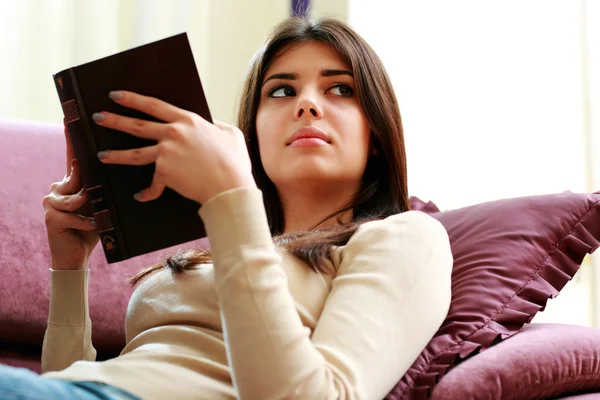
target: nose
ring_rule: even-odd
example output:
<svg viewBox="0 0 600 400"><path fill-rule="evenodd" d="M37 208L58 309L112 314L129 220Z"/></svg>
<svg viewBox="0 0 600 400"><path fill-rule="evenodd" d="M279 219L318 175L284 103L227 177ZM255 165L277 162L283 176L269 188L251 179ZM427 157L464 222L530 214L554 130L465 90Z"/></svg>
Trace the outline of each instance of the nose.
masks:
<svg viewBox="0 0 600 400"><path fill-rule="evenodd" d="M306 116L311 117L315 119L319 119L323 118L323 113L318 101L315 95L307 93L298 97L294 118L296 119L300 119Z"/></svg>

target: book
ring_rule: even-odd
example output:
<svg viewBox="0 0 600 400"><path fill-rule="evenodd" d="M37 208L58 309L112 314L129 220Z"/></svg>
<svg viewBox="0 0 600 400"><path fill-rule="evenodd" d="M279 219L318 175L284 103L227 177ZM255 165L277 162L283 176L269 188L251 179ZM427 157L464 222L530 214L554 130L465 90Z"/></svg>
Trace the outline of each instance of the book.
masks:
<svg viewBox="0 0 600 400"><path fill-rule="evenodd" d="M96 112L107 111L130 117L156 121L156 119L138 111L118 105L108 97L109 92L115 90L126 90L160 99L178 107L195 113L213 123L186 32L63 70L53 75L54 80L65 118L65 122L80 168L82 180L107 262L112 263L202 238L206 236L204 225L198 214L199 204L182 196L167 187L157 200L142 203L132 198L135 193L150 186L155 168L155 164L143 166L111 165L100 163L96 152L104 150L119 150L145 147L158 142L136 137L126 133L102 127L94 123L91 116Z"/></svg>

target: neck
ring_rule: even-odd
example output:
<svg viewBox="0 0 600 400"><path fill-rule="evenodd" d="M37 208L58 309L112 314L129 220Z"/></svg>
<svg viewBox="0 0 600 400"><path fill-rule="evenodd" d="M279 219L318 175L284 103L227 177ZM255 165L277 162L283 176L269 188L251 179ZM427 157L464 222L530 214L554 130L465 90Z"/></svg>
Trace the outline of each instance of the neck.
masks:
<svg viewBox="0 0 600 400"><path fill-rule="evenodd" d="M346 211L322 222L326 218L346 205L355 196L355 190L344 189L333 185L325 189L323 187L313 188L308 188L303 185L301 187L295 188L286 188L278 191L284 212L285 217L284 232L288 233L313 229L318 224L318 228L323 228L337 225L339 219L343 222L349 222L352 217L352 210Z"/></svg>

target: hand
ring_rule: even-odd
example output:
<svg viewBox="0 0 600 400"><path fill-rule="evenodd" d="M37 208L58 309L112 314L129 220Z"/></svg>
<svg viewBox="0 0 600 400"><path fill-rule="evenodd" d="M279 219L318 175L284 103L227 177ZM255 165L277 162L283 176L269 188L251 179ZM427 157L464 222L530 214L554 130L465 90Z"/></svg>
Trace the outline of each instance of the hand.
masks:
<svg viewBox="0 0 600 400"><path fill-rule="evenodd" d="M74 157L73 147L66 128L65 129L66 147L67 173L61 182L56 182L51 185L51 192L42 200L45 212L45 221L51 257L51 268L57 270L66 270L83 269L88 266L90 255L100 239L95 229L94 219L89 217L90 211L86 210L87 198L85 191L83 191L79 167L77 161ZM80 215L88 212L88 216Z"/></svg>
<svg viewBox="0 0 600 400"><path fill-rule="evenodd" d="M105 112L94 114L94 120L101 126L125 132L138 137L158 141L156 145L130 150L110 150L101 152L97 155L104 164L144 165L154 163L156 167L151 186L136 194L136 199L143 202L154 200L161 195L165 187L169 187L185 197L202 204L215 195L223 191L239 187L256 187L251 170L251 164L243 134L238 128L216 121L214 125L196 114L176 107L160 100L125 91L111 92L111 98L119 104L145 113L165 122L156 122L136 119Z"/></svg>

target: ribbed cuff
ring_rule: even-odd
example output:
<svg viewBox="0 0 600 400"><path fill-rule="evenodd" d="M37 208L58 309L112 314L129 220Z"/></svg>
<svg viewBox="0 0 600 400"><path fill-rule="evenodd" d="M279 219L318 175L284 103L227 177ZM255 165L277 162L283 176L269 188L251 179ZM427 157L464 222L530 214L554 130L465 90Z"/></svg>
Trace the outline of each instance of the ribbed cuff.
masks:
<svg viewBox="0 0 600 400"><path fill-rule="evenodd" d="M88 289L89 269L83 270L52 270L51 268L50 273L51 291L50 306L48 322L55 325L72 325L79 326L86 325L90 321L89 316Z"/></svg>
<svg viewBox="0 0 600 400"><path fill-rule="evenodd" d="M211 249L214 260L223 257L232 252L239 251L246 246L273 246L273 243L263 202L262 192L256 188L245 188L241 187L223 192L213 197L200 208L199 214L203 221L210 241Z"/></svg>

